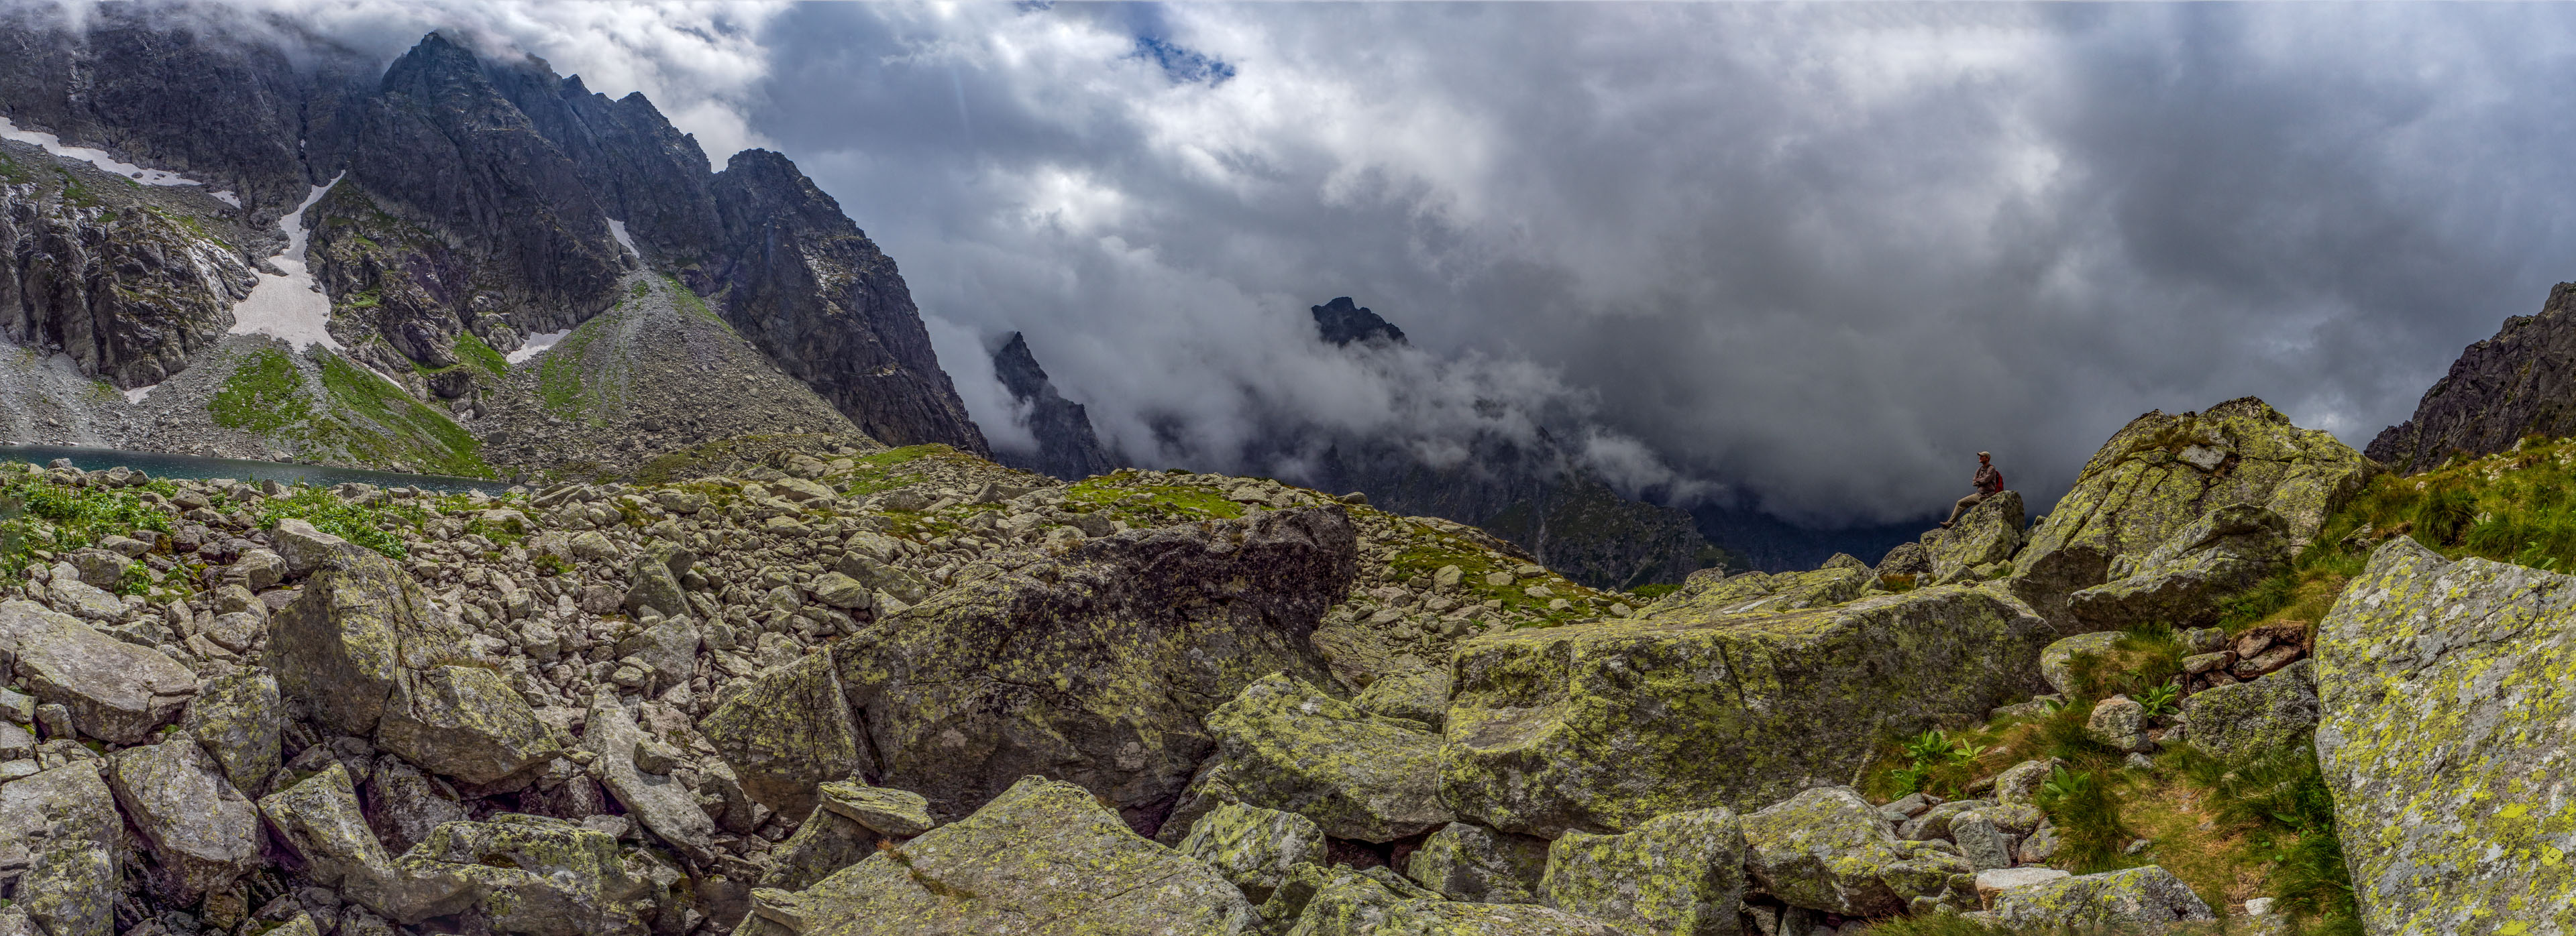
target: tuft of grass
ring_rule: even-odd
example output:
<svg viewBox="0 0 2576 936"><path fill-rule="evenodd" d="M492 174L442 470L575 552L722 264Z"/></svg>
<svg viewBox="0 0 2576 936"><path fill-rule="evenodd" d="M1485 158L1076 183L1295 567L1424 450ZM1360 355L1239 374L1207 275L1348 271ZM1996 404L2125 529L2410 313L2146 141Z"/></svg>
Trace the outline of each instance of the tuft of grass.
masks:
<svg viewBox="0 0 2576 936"><path fill-rule="evenodd" d="M2333 800L2311 744L2302 742L2240 761L2224 761L2184 746L2163 756L2162 762L2180 781L2205 792L2214 824L2247 839L2270 870L2267 891L2279 900L2281 909L2302 921L2304 932L2360 933L2357 906L2336 831Z"/></svg>
<svg viewBox="0 0 2576 936"><path fill-rule="evenodd" d="M0 511L0 574L18 579L36 559L36 551L58 553L89 546L110 535L129 535L142 530L167 532L173 529L174 516L171 510L148 501L133 489L113 490L57 485L15 463L0 463L9 469L0 473Z"/></svg>
<svg viewBox="0 0 2576 936"><path fill-rule="evenodd" d="M341 431L336 441L369 463L411 462L427 472L472 477L491 477L494 471L479 457L480 442L448 418L420 402L386 380L334 354L319 352L323 386L333 404L376 425L382 432L369 432L336 418L332 421Z"/></svg>
<svg viewBox="0 0 2576 936"><path fill-rule="evenodd" d="M416 528L429 521L428 513L417 504L388 502L364 506L347 501L323 489L298 484L286 497L267 499L256 519L261 528L273 529L279 521L292 518L306 521L322 532L339 537L393 559L407 559L407 550L397 530Z"/></svg>
<svg viewBox="0 0 2576 936"><path fill-rule="evenodd" d="M462 331L456 343L456 350L459 357L467 363L481 369L491 376L498 378L507 376L508 366L506 357L470 331Z"/></svg>
<svg viewBox="0 0 2576 936"><path fill-rule="evenodd" d="M209 400L206 407L216 425L263 434L272 433L307 420L312 416L302 377L286 353L273 347L257 350L238 362L224 384Z"/></svg>
<svg viewBox="0 0 2576 936"><path fill-rule="evenodd" d="M2060 862L2081 874L2120 869L2132 865L2123 849L2138 837L2122 818L2122 804L2111 780L2092 772L2058 767L2042 785L2037 802L2057 828L2062 841Z"/></svg>

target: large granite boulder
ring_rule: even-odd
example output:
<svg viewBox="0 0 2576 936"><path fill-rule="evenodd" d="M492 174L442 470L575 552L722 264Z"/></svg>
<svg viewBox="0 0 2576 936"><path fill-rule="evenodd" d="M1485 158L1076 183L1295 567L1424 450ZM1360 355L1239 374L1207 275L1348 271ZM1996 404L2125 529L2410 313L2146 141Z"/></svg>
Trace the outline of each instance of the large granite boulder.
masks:
<svg viewBox="0 0 2576 936"><path fill-rule="evenodd" d="M829 655L810 653L793 663L765 671L700 722L697 730L717 747L752 799L785 816L800 817L814 809L817 785L858 775L874 765L866 760L857 727Z"/></svg>
<svg viewBox="0 0 2576 936"><path fill-rule="evenodd" d="M2231 504L2261 505L2281 517L2286 527L2292 553L2315 537L2330 514L2363 486L2375 467L2326 431L2300 429L2258 398L2229 400L2198 414L2146 413L2122 428L2088 462L2073 487L2031 535L2015 562L2010 589L2070 633L2078 628L2067 602L2074 593L2112 580L2115 560L2146 555L2215 508Z"/></svg>
<svg viewBox="0 0 2576 936"><path fill-rule="evenodd" d="M2314 735L2364 924L2374 932L2514 933L2576 928L2576 802L2565 794L2568 766L2576 748L2576 696L2568 692L2568 674L2576 671L2576 577L2473 558L2449 562L2406 536L2379 547L2319 625L2313 666L2320 718Z"/></svg>
<svg viewBox="0 0 2576 936"><path fill-rule="evenodd" d="M2318 722L2318 698L2312 675L2312 661L2303 660L2250 682L2218 686L2191 695L2181 708L2188 741L2198 751L2226 760L2242 760L2300 742Z"/></svg>
<svg viewBox="0 0 2576 936"><path fill-rule="evenodd" d="M113 931L114 907L122 879L118 869L125 858L123 826L111 789L102 781L97 762L80 762L57 767L0 785L0 858L23 866L14 886L15 908L50 936L107 936Z"/></svg>
<svg viewBox="0 0 2576 936"><path fill-rule="evenodd" d="M1961 516L1951 528L1941 530L1924 546L1928 553L1930 581L1920 584L1952 584L1968 579L1981 567L2011 559L2024 542L2026 520L2023 500L2017 491L2006 490L1986 498Z"/></svg>
<svg viewBox="0 0 2576 936"><path fill-rule="evenodd" d="M1455 818L1440 796L1440 738L1413 722L1374 715L1326 695L1302 681L1275 674L1258 681L1206 717L1206 726L1219 737L1219 760L1241 802L1305 815L1331 837L1381 842L1409 837L1448 823Z"/></svg>
<svg viewBox="0 0 2576 936"><path fill-rule="evenodd" d="M1275 672L1320 685L1331 678L1308 638L1324 611L1346 594L1356 569L1356 536L1341 507L1259 511L1244 518L1091 537L1055 557L1029 550L1003 553L959 572L948 588L833 645L831 654L852 710L863 721L884 784L922 792L941 814L963 815L1029 773L1064 778L1107 797L1134 826L1151 832L1216 743L1200 718L1262 677Z"/></svg>
<svg viewBox="0 0 2576 936"><path fill-rule="evenodd" d="M630 869L613 836L559 819L504 813L483 822L452 822L439 826L428 838L393 862L398 886L396 923L409 925L434 917L456 919L461 931L532 936L643 936L644 918L654 907L651 882Z"/></svg>
<svg viewBox="0 0 2576 936"><path fill-rule="evenodd" d="M74 726L82 735L115 744L139 744L179 714L198 687L195 674L160 652L120 641L71 617L54 612L30 601L0 601L0 660L10 661L38 702L67 706Z"/></svg>
<svg viewBox="0 0 2576 936"><path fill-rule="evenodd" d="M1905 911L1917 897L1973 899L1973 868L1966 859L1926 842L1899 839L1873 807L1855 791L1842 787L1819 787L1742 818L1743 835L1751 851L1746 865L1755 888L1793 907L1860 916L1881 916Z"/></svg>
<svg viewBox="0 0 2576 936"><path fill-rule="evenodd" d="M372 736L405 675L460 660L470 635L462 624L434 605L408 573L383 557L363 550L326 553L293 602L273 616L266 661L286 698L303 701L323 728L361 737Z"/></svg>
<svg viewBox="0 0 2576 936"><path fill-rule="evenodd" d="M1503 904L1541 904L1545 891L1543 885L1551 844L1547 839L1501 832L1471 823L1454 822L1429 835L1410 856L1404 872L1414 881L1455 901Z"/></svg>
<svg viewBox="0 0 2576 936"><path fill-rule="evenodd" d="M1462 643L1452 664L1456 677L1443 752L1442 793L1460 817L1506 831L1554 837L1570 830L1616 832L1663 814L1720 805L1743 809L1778 801L1819 781L1847 780L1864 764L1873 741L1888 731L1914 732L1952 715L1983 712L2008 698L2028 695L2033 662L2051 632L2027 607L1989 588L1934 587L1797 612L1726 614L1689 601L1659 603L1637 618L1488 635Z"/></svg>
<svg viewBox="0 0 2576 936"><path fill-rule="evenodd" d="M545 763L562 751L562 745L528 705L492 668L450 665L433 667L401 676L379 722L377 745L429 770L473 784L489 784Z"/></svg>
<svg viewBox="0 0 2576 936"><path fill-rule="evenodd" d="M1629 932L1605 923L1547 907L1464 903L1408 892L1344 867L1335 867L1307 900L1287 931L1288 936L1385 936L1389 934L1418 934L1444 936L1629 936Z"/></svg>
<svg viewBox="0 0 2576 936"><path fill-rule="evenodd" d="M2108 571L2114 580L2070 594L2069 608L2076 621L2086 628L2107 630L2156 621L2178 628L2214 623L2222 602L2288 565L2291 559L2289 524L2269 507L2238 503L2215 507L2140 557L2118 556Z"/></svg>
<svg viewBox="0 0 2576 936"><path fill-rule="evenodd" d="M246 791L264 790L267 779L280 765L285 715L276 678L264 669L246 668L208 679L190 702L181 729L212 754L235 789Z"/></svg>
<svg viewBox="0 0 2576 936"><path fill-rule="evenodd" d="M261 838L258 811L224 776L218 763L191 739L181 738L122 750L110 756L106 777L120 807L151 847L156 872L154 883L159 894L178 905L192 905L210 891L225 887L258 865Z"/></svg>
<svg viewBox="0 0 2576 936"><path fill-rule="evenodd" d="M1247 899L1257 903L1268 899L1290 867L1301 863L1320 862L1327 858L1325 836L1316 823L1299 814L1228 803L1196 821L1178 850L1211 866L1243 889Z"/></svg>
<svg viewBox="0 0 2576 936"><path fill-rule="evenodd" d="M2100 874L2055 878L1999 891L1994 898L1994 909L1976 916L2018 932L2097 931L2131 931L2160 932L2176 923L2214 922L2219 918L2185 883L2161 867L2152 865Z"/></svg>
<svg viewBox="0 0 2576 936"><path fill-rule="evenodd" d="M754 912L784 932L836 936L981 936L1001 932L1098 934L1102 936L1257 933L1259 916L1236 887L1216 870L1137 835L1086 788L1030 776L993 799L972 815L874 855L801 892L754 891Z"/></svg>
<svg viewBox="0 0 2576 936"><path fill-rule="evenodd" d="M671 766L640 762L636 750L649 736L613 694L603 691L596 697L586 715L581 747L595 756L590 768L610 794L650 832L693 861L708 862L714 859L712 839L716 827L695 792L667 772Z"/></svg>
<svg viewBox="0 0 2576 936"><path fill-rule="evenodd" d="M338 888L342 896L385 916L400 916L400 907L396 904L392 859L369 828L348 772L335 760L319 772L290 787L261 798L256 805L287 850L303 863L303 876L319 886Z"/></svg>
<svg viewBox="0 0 2576 936"><path fill-rule="evenodd" d="M1552 844L1543 885L1548 905L1638 932L1689 936L1733 936L1740 932L1741 897L1745 887L1747 848L1742 821L1732 811L1719 807L1660 816L1618 836L1569 831Z"/></svg>

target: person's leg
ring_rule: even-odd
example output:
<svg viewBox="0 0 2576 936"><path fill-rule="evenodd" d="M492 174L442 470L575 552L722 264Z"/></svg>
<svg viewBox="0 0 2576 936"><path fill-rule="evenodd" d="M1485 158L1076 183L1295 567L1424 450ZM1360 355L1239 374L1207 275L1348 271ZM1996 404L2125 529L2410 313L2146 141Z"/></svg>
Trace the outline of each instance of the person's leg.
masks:
<svg viewBox="0 0 2576 936"><path fill-rule="evenodd" d="M1940 524L1944 528L1950 528L1964 512L1982 502L1985 496L1981 491L1961 498L1954 504L1954 509L1948 518Z"/></svg>

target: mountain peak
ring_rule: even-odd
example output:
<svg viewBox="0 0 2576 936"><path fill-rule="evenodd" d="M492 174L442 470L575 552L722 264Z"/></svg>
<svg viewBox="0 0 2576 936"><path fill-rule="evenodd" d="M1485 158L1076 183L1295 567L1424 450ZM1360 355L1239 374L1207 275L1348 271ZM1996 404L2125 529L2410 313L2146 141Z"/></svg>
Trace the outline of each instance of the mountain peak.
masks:
<svg viewBox="0 0 2576 936"><path fill-rule="evenodd" d="M1355 342L1383 342L1395 344L1407 344L1406 336L1401 329L1364 307L1357 307L1352 297L1336 297L1325 305L1309 307L1322 337L1326 342L1339 346L1346 346Z"/></svg>

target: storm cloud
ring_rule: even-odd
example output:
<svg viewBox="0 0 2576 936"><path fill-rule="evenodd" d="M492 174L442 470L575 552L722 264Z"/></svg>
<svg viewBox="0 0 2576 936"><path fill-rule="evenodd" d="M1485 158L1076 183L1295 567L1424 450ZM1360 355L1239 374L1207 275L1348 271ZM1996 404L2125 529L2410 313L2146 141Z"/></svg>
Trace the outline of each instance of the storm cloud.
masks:
<svg viewBox="0 0 2576 936"><path fill-rule="evenodd" d="M2576 272L2576 184L2563 103L2576 83L2576 7L2541 5L1771 5L1407 4L1210 5L412 6L331 5L316 27L385 36L443 25L537 53L610 95L643 90L718 156L751 144L788 153L898 261L976 418L1001 442L1024 437L979 357L991 336L1022 330L1063 394L1088 406L1105 439L1142 463L1233 470L1281 411L1330 427L1418 438L1427 458L1492 407L1582 426L1583 449L1614 482L1672 497L1736 497L1790 519L1827 525L1917 518L1963 491L1975 451L1987 450L2043 504L2064 489L2098 442L2139 412L2192 410L2251 393L2356 445L2404 416L2457 352ZM1347 353L1316 341L1305 308L1345 294L1401 325L1414 344L1394 357Z"/></svg>

